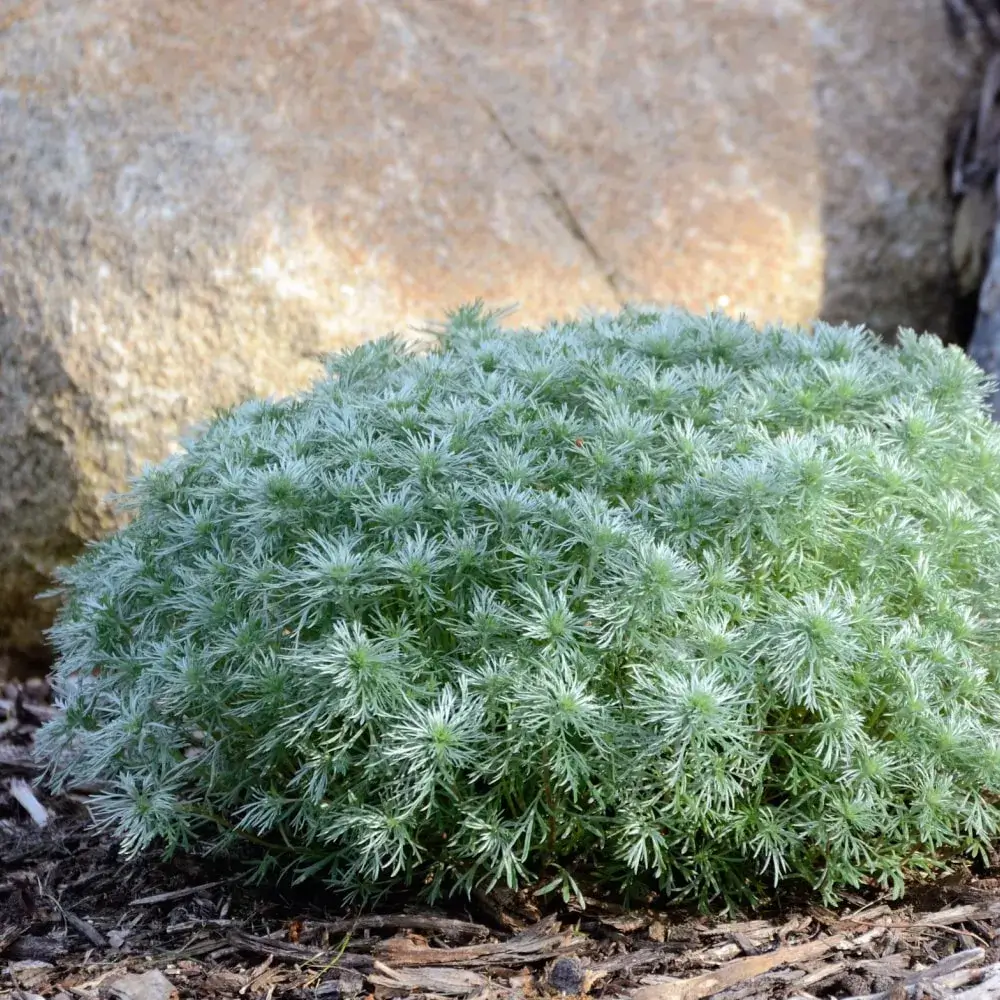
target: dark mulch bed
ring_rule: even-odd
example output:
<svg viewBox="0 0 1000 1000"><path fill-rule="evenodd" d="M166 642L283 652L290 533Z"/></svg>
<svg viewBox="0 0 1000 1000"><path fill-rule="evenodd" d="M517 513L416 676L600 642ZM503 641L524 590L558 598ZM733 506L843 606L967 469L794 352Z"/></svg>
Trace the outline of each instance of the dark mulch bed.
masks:
<svg viewBox="0 0 1000 1000"><path fill-rule="evenodd" d="M360 916L339 911L322 893L251 887L237 872L191 859L121 864L114 844L87 828L85 789L55 799L30 786L36 771L29 754L33 731L51 712L45 681L8 682L0 693L0 996L77 998L108 997L154 1000L182 997L498 997L563 995L628 996L643 1000L686 1000L717 995L729 998L958 996L971 1000L1000 997L1000 878L969 875L914 888L905 906L858 898L838 914L805 903L753 919L720 921L681 912L625 911L603 900L543 913L527 894L476 899L451 912L429 911L396 900L379 913Z"/></svg>

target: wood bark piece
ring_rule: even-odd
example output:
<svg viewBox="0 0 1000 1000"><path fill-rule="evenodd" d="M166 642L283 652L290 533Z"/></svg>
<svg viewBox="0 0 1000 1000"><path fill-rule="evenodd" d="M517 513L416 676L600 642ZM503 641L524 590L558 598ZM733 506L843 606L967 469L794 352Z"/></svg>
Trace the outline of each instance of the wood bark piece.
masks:
<svg viewBox="0 0 1000 1000"><path fill-rule="evenodd" d="M1000 963L994 963L989 965L974 969L967 968L940 978L937 984L952 989L956 989L961 986L965 986L978 976L984 981L1000 974Z"/></svg>
<svg viewBox="0 0 1000 1000"><path fill-rule="evenodd" d="M102 934L91 924L81 918L71 911L63 909L62 913L66 921L80 934L94 946L100 948L106 948L109 944Z"/></svg>
<svg viewBox="0 0 1000 1000"><path fill-rule="evenodd" d="M1000 916L1000 902L964 904L932 912L915 913L910 919L891 920L881 917L875 921L859 916L844 917L838 922L841 927L847 923L855 925L876 924L872 931L879 935L893 928L903 932L942 929L950 930L959 924L970 923L974 921L991 920ZM863 939L853 939L849 946L853 946L864 943Z"/></svg>
<svg viewBox="0 0 1000 1000"><path fill-rule="evenodd" d="M829 979L842 973L848 968L845 962L836 962L825 963L815 968L810 968L802 980L797 983L798 989L806 989L811 986Z"/></svg>
<svg viewBox="0 0 1000 1000"><path fill-rule="evenodd" d="M931 983L927 983L920 985L926 995L939 995L951 998L960 987L967 986L975 980L977 987L1000 975L1000 963L989 965L974 969L964 969L939 978Z"/></svg>
<svg viewBox="0 0 1000 1000"><path fill-rule="evenodd" d="M994 974L992 977L975 986L961 992L953 994L953 1000L998 1000L1000 996L1000 974Z"/></svg>
<svg viewBox="0 0 1000 1000"><path fill-rule="evenodd" d="M228 935L229 942L238 949L312 967L319 966L329 968L339 967L367 970L373 967L373 959L368 956L347 952L341 953L294 944L288 942L258 937L234 929Z"/></svg>
<svg viewBox="0 0 1000 1000"><path fill-rule="evenodd" d="M699 932L703 936L731 936L737 934L741 934L751 937L755 935L762 935L769 936L774 934L775 930L774 924L767 920L759 919L726 923L721 923L717 926L704 929Z"/></svg>
<svg viewBox="0 0 1000 1000"><path fill-rule="evenodd" d="M938 978L981 961L985 954L985 950L981 948L973 948L947 956L928 968L911 973L905 977L904 984L910 985Z"/></svg>
<svg viewBox="0 0 1000 1000"><path fill-rule="evenodd" d="M366 978L372 986L380 987L392 994L408 994L418 991L444 996L467 996L484 990L488 984L486 978L479 974L470 970L455 969L413 968L397 970L377 961L373 970Z"/></svg>
<svg viewBox="0 0 1000 1000"><path fill-rule="evenodd" d="M942 977L938 980L905 986L900 984L887 992L849 997L844 1000L891 1000L922 997L935 998L942 1000L1000 1000L1000 966L990 966L986 968L992 970L982 981L966 990L956 992L957 988L967 984L974 976L983 974L984 970L967 970Z"/></svg>
<svg viewBox="0 0 1000 1000"><path fill-rule="evenodd" d="M490 929L480 924L445 917L433 914L373 914L329 922L318 922L310 921L311 925L323 928L333 935L338 935L366 930L411 930L434 934L447 938L455 938L483 936L493 933Z"/></svg>
<svg viewBox="0 0 1000 1000"><path fill-rule="evenodd" d="M782 965L791 965L820 958L836 947L842 940L839 935L798 945L786 946L765 954L738 959L727 963L714 970L692 978L647 986L639 989L632 994L633 1000L700 1000L728 988L765 974Z"/></svg>
<svg viewBox="0 0 1000 1000"><path fill-rule="evenodd" d="M119 978L108 983L104 995L111 1000L177 1000L178 994L176 989L163 973L157 970L152 970L141 974L130 974Z"/></svg>
<svg viewBox="0 0 1000 1000"><path fill-rule="evenodd" d="M11 795L25 810L37 827L44 828L49 823L49 815L47 810L37 798L29 785L22 778L14 778L9 781L8 786Z"/></svg>
<svg viewBox="0 0 1000 1000"><path fill-rule="evenodd" d="M622 971L633 972L650 967L667 960L672 954L669 950L663 947L641 949L634 951L628 951L594 963L591 968L596 971L602 971L609 974Z"/></svg>
<svg viewBox="0 0 1000 1000"><path fill-rule="evenodd" d="M384 942L378 950L378 958L395 967L427 967L431 966L474 967L511 965L516 966L547 961L553 958L570 953L585 943L570 930L562 930L559 924L550 920L543 920L534 927L506 941L452 948L433 948L417 944L405 938L394 938Z"/></svg>
<svg viewBox="0 0 1000 1000"><path fill-rule="evenodd" d="M978 903L961 905L930 913L916 913L911 926L945 927L976 920L992 918L1000 915L1000 902L984 904Z"/></svg>
<svg viewBox="0 0 1000 1000"><path fill-rule="evenodd" d="M28 715L32 721L40 725L50 721L58 715L58 711L50 706L28 701L23 701L19 706L22 713Z"/></svg>
<svg viewBox="0 0 1000 1000"><path fill-rule="evenodd" d="M191 896L216 887L222 884L219 880L195 886L160 893L133 900L129 905L134 906L156 905L160 903L173 901Z"/></svg>
<svg viewBox="0 0 1000 1000"><path fill-rule="evenodd" d="M949 978L969 966L982 960L986 952L981 948L973 948L947 956L929 967L914 971L905 976L898 986L902 988L900 995L915 996L924 985L936 981L945 986L950 985ZM891 991L852 996L845 1000L885 1000L891 996ZM961 984L969 980L961 974L955 984ZM984 970L976 970L980 973Z"/></svg>

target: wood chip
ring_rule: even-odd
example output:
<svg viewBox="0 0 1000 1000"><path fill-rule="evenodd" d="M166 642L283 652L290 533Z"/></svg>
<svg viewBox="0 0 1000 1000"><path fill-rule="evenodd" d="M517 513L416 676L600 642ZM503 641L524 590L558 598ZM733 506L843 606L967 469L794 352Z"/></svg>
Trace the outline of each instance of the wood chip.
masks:
<svg viewBox="0 0 1000 1000"><path fill-rule="evenodd" d="M712 947L693 951L688 951L677 955L676 960L678 967L683 968L710 966L716 966L722 964L738 957L743 953L739 945L730 941Z"/></svg>
<svg viewBox="0 0 1000 1000"><path fill-rule="evenodd" d="M801 989L805 989L839 975L847 969L847 965L843 962L829 962L821 965L808 971L803 979L798 982L797 986Z"/></svg>
<svg viewBox="0 0 1000 1000"><path fill-rule="evenodd" d="M398 970L379 962L367 977L370 984L383 988L391 995L406 995L419 991L444 996L469 996L486 989L489 983L484 976L470 970L456 969L447 969L413 968Z"/></svg>
<svg viewBox="0 0 1000 1000"><path fill-rule="evenodd" d="M546 961L572 952L585 943L570 930L564 930L554 921L546 919L507 941L452 948L433 948L413 943L411 939L398 937L384 941L377 950L380 959L395 967L427 967L431 966L478 967L489 965L509 965L518 966Z"/></svg>
<svg viewBox="0 0 1000 1000"><path fill-rule="evenodd" d="M839 950L845 951L863 949L879 938L885 935L889 929L885 926L878 926L873 928L853 939L845 940L838 946Z"/></svg>
<svg viewBox="0 0 1000 1000"><path fill-rule="evenodd" d="M28 783L20 778L12 778L8 783L8 788L12 796L25 810L37 827L44 828L49 823L49 815L47 810L37 798Z"/></svg>
<svg viewBox="0 0 1000 1000"><path fill-rule="evenodd" d="M82 919L72 912L63 908L62 913L67 922L71 926L94 946L100 948L104 948L108 947L108 942L93 925Z"/></svg>
<svg viewBox="0 0 1000 1000"><path fill-rule="evenodd" d="M22 712L30 716L35 721L40 724L48 722L57 717L58 711L49 706L27 701L23 701L20 706Z"/></svg>
<svg viewBox="0 0 1000 1000"><path fill-rule="evenodd" d="M808 915L802 915L800 916L792 916L787 922L777 929L777 934L779 941L783 942L793 933L802 933L808 929L813 924L813 918Z"/></svg>
<svg viewBox="0 0 1000 1000"><path fill-rule="evenodd" d="M719 924L718 926L706 929L701 932L703 935L728 936L739 933L749 937L762 936L772 936L776 930L775 926L768 920L759 920L743 921Z"/></svg>
<svg viewBox="0 0 1000 1000"><path fill-rule="evenodd" d="M309 922L311 926L321 927L333 935L340 935L365 930L414 930L432 934L447 938L464 938L490 935L490 929L480 924L445 917L434 914L373 914L329 922Z"/></svg>
<svg viewBox="0 0 1000 1000"><path fill-rule="evenodd" d="M979 962L984 958L986 952L981 948L973 948L965 951L955 953L942 959L930 967L910 973L904 979L905 984L909 985L937 978Z"/></svg>
<svg viewBox="0 0 1000 1000"><path fill-rule="evenodd" d="M985 954L982 948L974 948L947 956L939 961L923 969L915 970L905 976L899 986L906 996L915 996L924 985L936 980L946 983L948 976L982 960ZM892 991L869 994L857 995L845 999L847 1000L889 1000Z"/></svg>
<svg viewBox="0 0 1000 1000"><path fill-rule="evenodd" d="M953 994L953 1000L998 1000L1000 996L1000 974L996 974L983 982L967 990Z"/></svg>
<svg viewBox="0 0 1000 1000"><path fill-rule="evenodd" d="M886 918L891 917L893 911L888 905L879 905L862 909L849 914L845 914L837 919L837 923L867 924L869 925L877 922L882 918Z"/></svg>
<svg viewBox="0 0 1000 1000"><path fill-rule="evenodd" d="M938 988L954 991L960 987L965 986L975 981L981 982L1000 974L1000 963L996 963L978 968L967 968L940 977L934 981L933 985ZM925 983L923 989L927 988Z"/></svg>
<svg viewBox="0 0 1000 1000"><path fill-rule="evenodd" d="M792 984L797 985L803 979L803 973L798 969L774 971L765 974L743 984L728 988L724 993L726 1000L763 1000L763 998L780 997L784 995Z"/></svg>
<svg viewBox="0 0 1000 1000"><path fill-rule="evenodd" d="M761 953L761 947L759 946L746 935L734 930L732 936L734 942L740 949L744 955L753 956Z"/></svg>
<svg viewBox="0 0 1000 1000"><path fill-rule="evenodd" d="M786 946L765 954L734 960L717 969L692 978L642 987L632 994L632 1000L700 1000L720 991L763 975L782 965L790 965L819 958L837 946L842 941L838 935L798 945Z"/></svg>
<svg viewBox="0 0 1000 1000"><path fill-rule="evenodd" d="M28 777L36 775L41 771L41 766L29 756L16 748L0 742L0 773L14 774Z"/></svg>
<svg viewBox="0 0 1000 1000"><path fill-rule="evenodd" d="M941 927L950 926L975 920L987 919L1000 915L1000 902L986 904L969 904L950 908L930 913L919 913L914 915L913 926Z"/></svg>
<svg viewBox="0 0 1000 1000"><path fill-rule="evenodd" d="M51 963L39 960L23 960L9 963L4 971L13 980L15 984L25 989L44 988L54 968Z"/></svg>
<svg viewBox="0 0 1000 1000"><path fill-rule="evenodd" d="M628 914L612 916L599 916L598 918L601 923L614 929L624 934L634 933L648 926L650 922L649 918L642 915L628 913Z"/></svg>
<svg viewBox="0 0 1000 1000"><path fill-rule="evenodd" d="M621 954L593 963L592 969L609 973L620 972L626 972L631 973L642 969L646 969L668 960L671 954L666 948L647 948L636 951L626 951Z"/></svg>
<svg viewBox="0 0 1000 1000"><path fill-rule="evenodd" d="M222 881L216 881L194 886L156 894L133 900L129 905L136 906L154 905L184 898L203 892L221 885Z"/></svg>
<svg viewBox="0 0 1000 1000"><path fill-rule="evenodd" d="M871 976L888 976L892 978L903 978L909 970L910 962L910 956L905 953L895 953L876 959L863 959L852 962L852 967L862 970Z"/></svg>
<svg viewBox="0 0 1000 1000"><path fill-rule="evenodd" d="M253 936L237 930L231 930L228 935L229 942L236 948L265 956L270 955L277 959L313 967L333 968L338 967L367 970L373 967L373 959L369 956L347 952L341 953L308 947L272 939Z"/></svg>
<svg viewBox="0 0 1000 1000"><path fill-rule="evenodd" d="M106 993L110 1000L177 1000L178 994L173 985L160 970L151 970L141 974L130 974L111 981L107 984Z"/></svg>

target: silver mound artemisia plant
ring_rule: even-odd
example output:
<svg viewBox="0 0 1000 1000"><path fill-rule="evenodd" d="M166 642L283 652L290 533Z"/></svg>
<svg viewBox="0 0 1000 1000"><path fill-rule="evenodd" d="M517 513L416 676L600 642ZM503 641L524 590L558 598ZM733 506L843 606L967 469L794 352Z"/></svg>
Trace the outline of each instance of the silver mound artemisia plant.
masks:
<svg viewBox="0 0 1000 1000"><path fill-rule="evenodd" d="M103 782L93 815L131 851L257 847L262 871L280 865L358 896L409 883L431 894L497 884L574 887L581 872L610 886L652 885L672 897L742 900L781 882L806 883L826 899L863 882L900 890L908 873L987 846L1000 824L1000 432L985 416L985 378L959 351L905 331L891 348L861 328L761 329L723 317L637 310L533 331L507 332L478 304L453 314L432 351L414 352L390 337L332 357L327 377L297 399L250 402L217 417L184 452L144 474L123 500L135 513L127 528L93 546L61 576L64 606L53 631L62 714L39 739L54 788L71 779Z"/></svg>

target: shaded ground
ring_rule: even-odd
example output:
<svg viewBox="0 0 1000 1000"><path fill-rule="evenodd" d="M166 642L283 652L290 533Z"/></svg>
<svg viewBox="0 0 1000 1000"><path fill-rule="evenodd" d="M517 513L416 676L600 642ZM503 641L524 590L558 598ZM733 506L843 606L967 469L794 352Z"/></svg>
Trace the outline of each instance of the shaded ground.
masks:
<svg viewBox="0 0 1000 1000"><path fill-rule="evenodd" d="M86 828L86 790L54 799L30 790L32 733L50 712L44 680L5 684L0 699L0 996L73 998L110 997L155 1000L183 997L511 997L556 995L629 996L641 1000L694 1000L699 997L762 998L957 996L975 1000L1000 996L1000 878L970 875L914 888L905 907L857 897L839 914L806 904L765 918L725 922L680 913L630 912L600 900L543 914L527 896L482 898L450 913L412 908L399 899L372 916L339 912L315 890L296 896L274 889L248 887L238 873L189 859L121 865L114 844ZM122 978L130 973L150 973L144 979Z"/></svg>

